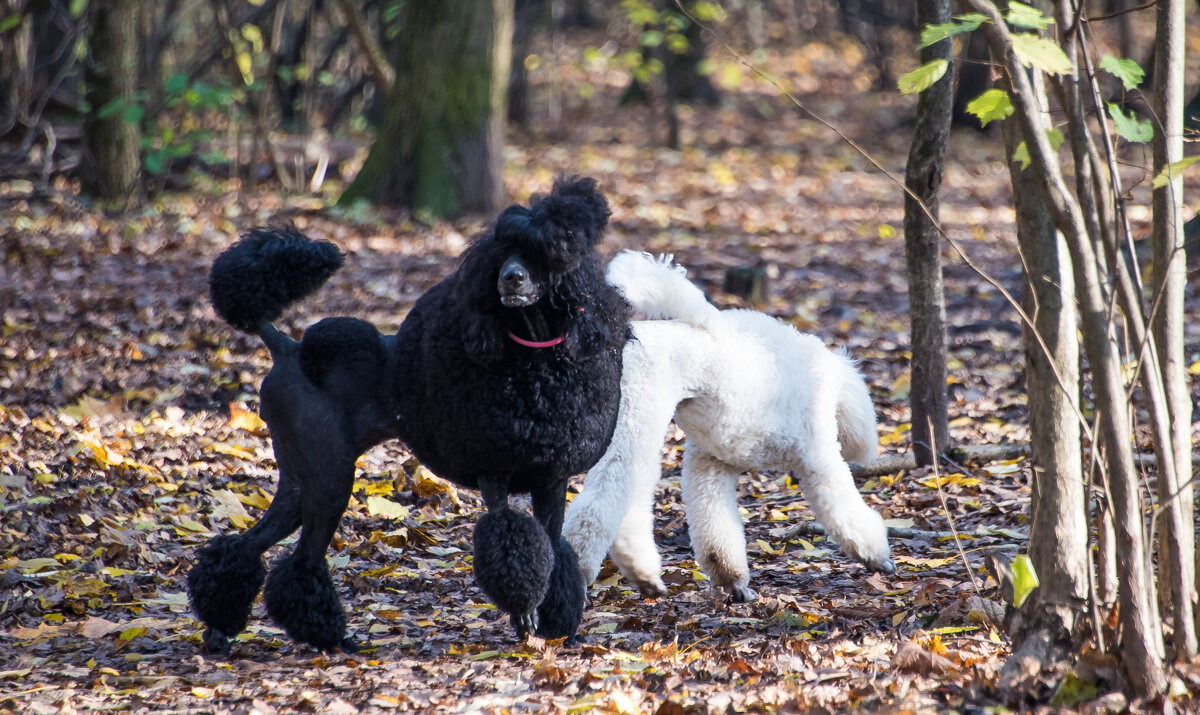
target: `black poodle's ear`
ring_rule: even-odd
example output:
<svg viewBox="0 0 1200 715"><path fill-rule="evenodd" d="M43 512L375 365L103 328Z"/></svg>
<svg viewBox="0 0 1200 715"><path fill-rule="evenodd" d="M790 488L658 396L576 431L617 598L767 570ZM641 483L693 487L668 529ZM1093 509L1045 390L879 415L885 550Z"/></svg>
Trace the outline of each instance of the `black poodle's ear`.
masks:
<svg viewBox="0 0 1200 715"><path fill-rule="evenodd" d="M541 200L538 205L548 219L557 225L581 230L589 248L597 243L607 223L611 213L607 200L597 187L597 181L591 177L565 176L557 179L549 196Z"/></svg>
<svg viewBox="0 0 1200 715"><path fill-rule="evenodd" d="M586 260L577 271L565 277L556 288L559 302L566 306L569 313L565 344L568 350L574 355L584 357L593 356L610 344L613 339L627 332L631 308L622 295L604 281L603 268L594 256L590 260Z"/></svg>

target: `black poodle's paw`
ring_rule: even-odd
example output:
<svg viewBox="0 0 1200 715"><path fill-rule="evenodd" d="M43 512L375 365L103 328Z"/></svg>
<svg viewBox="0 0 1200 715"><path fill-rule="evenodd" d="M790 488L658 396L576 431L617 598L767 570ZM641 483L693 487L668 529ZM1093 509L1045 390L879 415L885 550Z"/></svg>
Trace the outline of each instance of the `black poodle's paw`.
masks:
<svg viewBox="0 0 1200 715"><path fill-rule="evenodd" d="M211 540L197 552L195 562L187 576L187 589L192 609L207 628L204 638L205 647L211 652L225 654L229 653L229 640L245 628L252 610L253 603L267 575L260 554L246 549L241 536L223 535Z"/></svg>
<svg viewBox="0 0 1200 715"><path fill-rule="evenodd" d="M345 617L340 600L323 558L315 560L301 557L294 552L279 559L272 567L264 593L264 600L271 619L286 631L290 637L325 651L344 648L347 641Z"/></svg>
<svg viewBox="0 0 1200 715"><path fill-rule="evenodd" d="M518 616L529 626L528 613L535 610L546 596L554 563L554 551L545 530L531 515L506 508L489 511L480 518L474 530L474 573L477 584L500 609L513 616L515 626L519 629Z"/></svg>
<svg viewBox="0 0 1200 715"><path fill-rule="evenodd" d="M572 548L567 541L560 536L555 546L555 562L546 596L538 608L541 623L535 635L549 639L575 636L582 618L587 592L583 577L579 570L577 558Z"/></svg>
<svg viewBox="0 0 1200 715"><path fill-rule="evenodd" d="M524 640L528 634L537 632L540 622L538 611L535 608L520 614L514 613L511 616L511 621L516 631L519 640Z"/></svg>
<svg viewBox="0 0 1200 715"><path fill-rule="evenodd" d="M230 655L231 647L230 640L231 636L217 629L209 627L205 631L202 638L204 649L207 653L226 657Z"/></svg>

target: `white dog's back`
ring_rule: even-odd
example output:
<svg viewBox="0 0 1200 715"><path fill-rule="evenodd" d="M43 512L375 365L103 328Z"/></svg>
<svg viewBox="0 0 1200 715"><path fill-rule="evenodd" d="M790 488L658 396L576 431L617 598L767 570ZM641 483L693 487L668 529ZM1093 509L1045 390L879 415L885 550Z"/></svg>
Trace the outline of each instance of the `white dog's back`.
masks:
<svg viewBox="0 0 1200 715"><path fill-rule="evenodd" d="M750 343L762 341L768 345L763 354L772 358L785 356L798 359L795 369L813 369L825 374L819 383L831 388L829 397L835 401L839 441L846 461L868 463L877 455L878 439L874 409L867 387L852 358L843 350L830 351L817 338L802 333L773 317L757 311L745 310L720 311L708 301L701 290L686 277L686 268L673 264L671 255L656 257L644 252L624 251L611 261L606 274L608 282L618 288L635 310L649 318L675 319L711 331L732 331L745 335L742 339L724 343L738 352L751 351ZM760 394L717 394L742 409L761 407L764 396ZM733 374L720 379L727 392L744 381ZM739 360L720 359L713 368L738 369ZM749 383L762 389L762 382L756 380ZM779 366L786 370L794 366ZM812 395L819 400L824 396Z"/></svg>

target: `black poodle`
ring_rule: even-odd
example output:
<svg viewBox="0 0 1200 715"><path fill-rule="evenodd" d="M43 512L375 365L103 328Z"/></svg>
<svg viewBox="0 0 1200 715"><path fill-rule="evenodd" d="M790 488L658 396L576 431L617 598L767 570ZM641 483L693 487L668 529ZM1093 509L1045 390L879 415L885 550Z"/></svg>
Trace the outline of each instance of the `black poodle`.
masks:
<svg viewBox="0 0 1200 715"><path fill-rule="evenodd" d="M488 507L474 531L474 569L477 583L512 620L518 634L575 638L586 594L574 552L561 535L568 477L589 469L603 455L615 427L623 346L629 335L629 305L606 281L595 247L608 221L608 204L591 178L559 179L548 196L528 207L512 206L463 254L458 270L421 296L395 336L383 336L370 324L354 318L327 318L309 328L298 343L271 325L287 305L316 290L343 262L334 244L310 240L294 230L255 229L215 260L209 282L214 308L232 326L261 336L275 363L260 387L261 412L271 431L280 480L273 502L260 520L243 534L216 537L201 549L187 579L192 608L207 627L203 640L210 651L228 653L230 639L245 627L254 598L266 580L264 599L270 617L294 638L322 649L356 647L345 631L345 616L323 557L351 494L357 456L374 445L398 436L433 473L481 492ZM266 571L261 554L300 527L296 548ZM508 507L510 493L530 493L535 516Z"/></svg>

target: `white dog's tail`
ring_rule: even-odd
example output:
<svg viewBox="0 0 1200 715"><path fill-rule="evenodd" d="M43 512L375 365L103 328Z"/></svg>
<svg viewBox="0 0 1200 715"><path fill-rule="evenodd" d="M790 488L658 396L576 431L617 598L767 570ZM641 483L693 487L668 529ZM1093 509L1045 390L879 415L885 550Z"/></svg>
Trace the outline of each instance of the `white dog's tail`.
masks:
<svg viewBox="0 0 1200 715"><path fill-rule="evenodd" d="M862 464L870 463L876 458L878 449L878 437L874 407L865 381L854 362L844 350L836 350L837 363L841 372L841 389L838 397L836 415L843 458L847 461Z"/></svg>
<svg viewBox="0 0 1200 715"><path fill-rule="evenodd" d="M606 273L607 281L621 292L634 309L651 319L661 318L676 319L698 326L708 326L711 318L716 317L720 311L709 303L700 289L687 278L685 268L672 263L673 255L664 255L656 258L647 253L631 251L623 251L611 260Z"/></svg>

